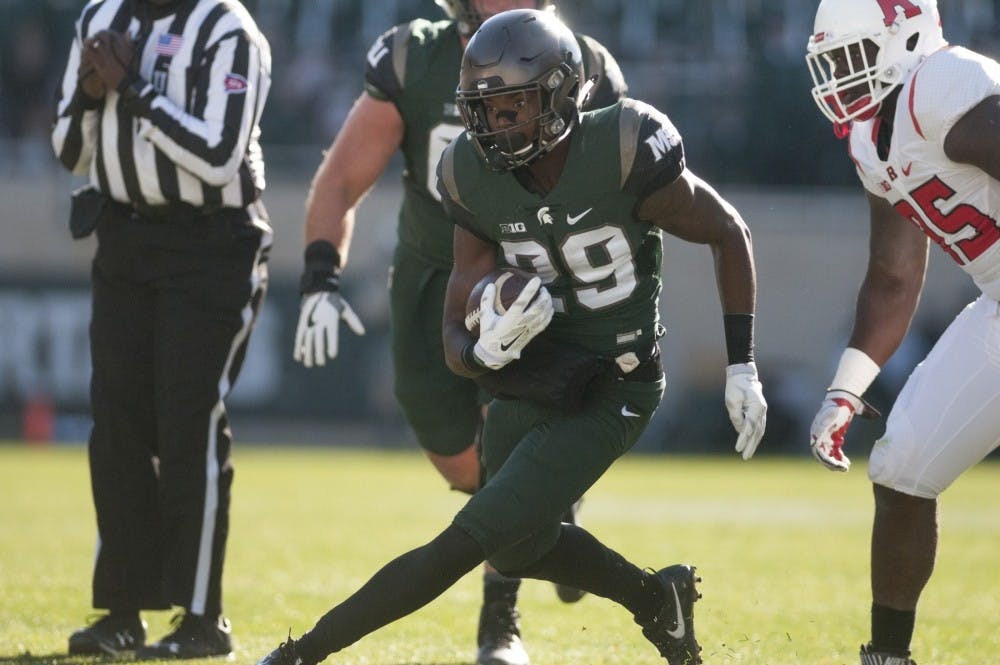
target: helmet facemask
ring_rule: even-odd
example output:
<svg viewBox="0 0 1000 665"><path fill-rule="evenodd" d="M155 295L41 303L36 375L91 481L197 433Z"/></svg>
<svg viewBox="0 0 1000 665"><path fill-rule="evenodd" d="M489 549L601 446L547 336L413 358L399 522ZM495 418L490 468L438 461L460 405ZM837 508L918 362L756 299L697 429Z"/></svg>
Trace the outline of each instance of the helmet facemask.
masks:
<svg viewBox="0 0 1000 665"><path fill-rule="evenodd" d="M936 0L908 0L889 4L880 0L822 0L817 11L814 32L808 42L806 58L814 84L811 94L824 116L836 124L842 125L854 120L869 120L878 113L884 100L899 87L926 57L946 44L942 34Z"/></svg>
<svg viewBox="0 0 1000 665"><path fill-rule="evenodd" d="M578 121L580 104L589 87L583 84L584 72L580 47L572 31L551 13L537 10L512 10L493 16L484 23L471 39L463 55L456 100L471 142L491 170L505 171L524 166L552 149L567 137ZM501 127L505 122L514 126Z"/></svg>
<svg viewBox="0 0 1000 665"><path fill-rule="evenodd" d="M807 54L807 61L814 84L812 95L821 112L832 122L842 124L852 120L869 120L877 114L882 102L898 84L880 80L879 49L870 39L853 39L841 44L824 45L823 49Z"/></svg>
<svg viewBox="0 0 1000 665"><path fill-rule="evenodd" d="M480 155L491 169L499 171L511 170L527 164L553 148L567 136L576 122L578 114L577 94L580 86L578 74L566 63L550 70L539 79L524 84L490 87L486 81L480 82L480 90L456 92L456 101L469 135ZM524 108L538 108L538 113L519 120L516 124L501 128L492 128L490 120L490 102L509 95L520 95ZM530 140L526 140L523 129L534 123Z"/></svg>

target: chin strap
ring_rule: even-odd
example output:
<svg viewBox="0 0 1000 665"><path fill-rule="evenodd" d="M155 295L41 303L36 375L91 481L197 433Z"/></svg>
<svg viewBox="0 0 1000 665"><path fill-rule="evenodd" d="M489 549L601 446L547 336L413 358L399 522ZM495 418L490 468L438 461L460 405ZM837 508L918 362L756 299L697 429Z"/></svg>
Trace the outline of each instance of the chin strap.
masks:
<svg viewBox="0 0 1000 665"><path fill-rule="evenodd" d="M586 80L582 86L577 97L578 102L577 104L578 108L583 109L588 101L590 96L596 85L599 75L595 74Z"/></svg>

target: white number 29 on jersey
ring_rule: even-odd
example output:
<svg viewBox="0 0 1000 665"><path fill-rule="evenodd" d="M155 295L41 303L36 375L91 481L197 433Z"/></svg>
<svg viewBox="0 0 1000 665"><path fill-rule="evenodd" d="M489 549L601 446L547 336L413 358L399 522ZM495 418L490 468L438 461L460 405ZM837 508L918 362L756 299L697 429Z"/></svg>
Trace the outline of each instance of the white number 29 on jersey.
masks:
<svg viewBox="0 0 1000 665"><path fill-rule="evenodd" d="M636 270L632 249L622 228L611 224L566 235L559 247L562 263L567 268L575 282L583 284L572 289L578 303L591 311L612 306L628 298L637 287ZM528 266L541 277L543 283L551 283L559 273L547 247L536 240L519 241L501 241L501 246L507 263L513 266Z"/></svg>

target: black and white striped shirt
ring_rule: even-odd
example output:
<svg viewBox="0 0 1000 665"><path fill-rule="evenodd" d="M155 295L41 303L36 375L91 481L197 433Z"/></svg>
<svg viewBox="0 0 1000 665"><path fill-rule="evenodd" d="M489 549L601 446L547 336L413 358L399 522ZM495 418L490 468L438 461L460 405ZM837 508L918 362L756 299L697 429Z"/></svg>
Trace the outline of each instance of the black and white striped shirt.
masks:
<svg viewBox="0 0 1000 665"><path fill-rule="evenodd" d="M89 176L91 183L112 199L139 207L184 202L199 208L245 207L257 200L264 188L264 168L259 141L259 121L270 86L271 57L269 45L244 7L235 0L179 0L165 9L138 0L91 0L81 13L58 98L57 117L52 133L53 147L62 164L76 173ZM110 90L98 108L87 109L77 88L82 41L104 29L130 34L135 42L139 78L124 95Z"/></svg>

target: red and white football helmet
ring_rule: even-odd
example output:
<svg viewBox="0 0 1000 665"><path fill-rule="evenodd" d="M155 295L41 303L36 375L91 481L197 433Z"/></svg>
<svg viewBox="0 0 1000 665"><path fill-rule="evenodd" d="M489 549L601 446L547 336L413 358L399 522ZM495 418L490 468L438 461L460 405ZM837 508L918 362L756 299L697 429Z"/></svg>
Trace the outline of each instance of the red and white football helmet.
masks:
<svg viewBox="0 0 1000 665"><path fill-rule="evenodd" d="M947 43L944 39L936 0L822 0L817 10L813 33L808 42L806 59L814 82L812 94L822 113L835 124L845 124L853 120L869 120L877 114L884 99L911 74L924 59Z"/></svg>

